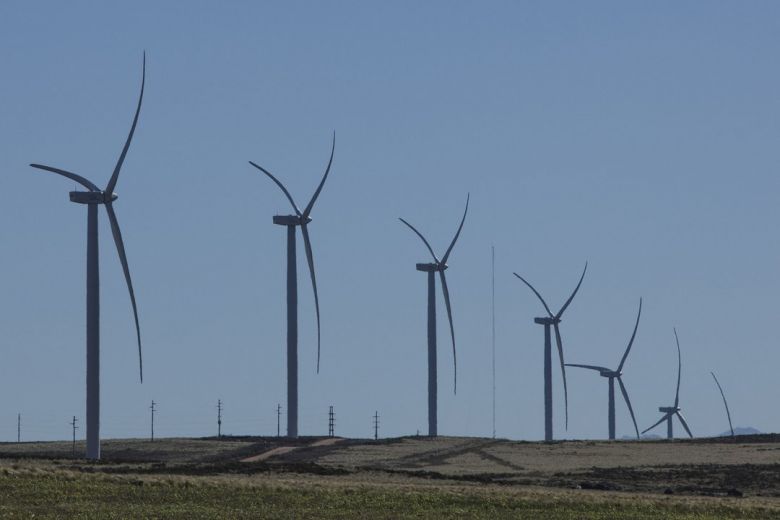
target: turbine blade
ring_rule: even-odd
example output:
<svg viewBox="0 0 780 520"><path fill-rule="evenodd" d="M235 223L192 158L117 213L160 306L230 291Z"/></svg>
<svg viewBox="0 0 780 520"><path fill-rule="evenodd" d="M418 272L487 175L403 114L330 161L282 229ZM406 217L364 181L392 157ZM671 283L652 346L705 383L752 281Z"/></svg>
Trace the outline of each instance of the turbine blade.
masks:
<svg viewBox="0 0 780 520"><path fill-rule="evenodd" d="M554 328L562 373L563 383L564 388L565 406L565 419L566 431L568 428L568 402L567 385L565 367L563 352L563 348L561 336L559 331L559 327L558 322L554 323Z"/></svg>
<svg viewBox="0 0 780 520"><path fill-rule="evenodd" d="M677 408L679 404L679 394L681 374L681 355L678 336L677 335L676 328L674 328L674 332L675 336L678 353L678 376L677 383L675 400L674 407Z"/></svg>
<svg viewBox="0 0 780 520"><path fill-rule="evenodd" d="M267 170L252 161L249 161L250 164L258 169L267 175L283 192L293 207L295 211L296 215L300 216L302 215L289 192L280 181Z"/></svg>
<svg viewBox="0 0 780 520"><path fill-rule="evenodd" d="M549 307L538 291L527 281L525 279L515 272L513 274L528 286L534 293L542 303L549 316L549 317L553 318L554 316L551 311Z"/></svg>
<svg viewBox="0 0 780 520"><path fill-rule="evenodd" d="M454 330L452 315L449 292L444 271L439 271L440 277L447 313L451 335L453 351L454 375L454 394L457 394L457 367L456 354Z"/></svg>
<svg viewBox="0 0 780 520"><path fill-rule="evenodd" d="M107 194L112 194L117 183L119 173L124 161L132 139L137 125L143 98L145 81L145 50L143 56L142 78L141 89L136 111L133 120L129 134L105 191Z"/></svg>
<svg viewBox="0 0 780 520"><path fill-rule="evenodd" d="M611 370L605 367L590 365L578 364L574 364L566 363L565 366L573 367L577 367L601 372L602 371L608 371Z"/></svg>
<svg viewBox="0 0 780 520"><path fill-rule="evenodd" d="M714 372L710 372L715 381L721 394L726 411L730 429L732 437L734 436L734 432L731 419L728 405L725 396L724 392Z"/></svg>
<svg viewBox="0 0 780 520"><path fill-rule="evenodd" d="M468 210L470 195L471 194L467 194L467 199L465 208L463 216L457 231L451 243L441 261L442 263L446 264L448 258L460 234L465 221Z"/></svg>
<svg viewBox="0 0 780 520"><path fill-rule="evenodd" d="M623 366L626 360L635 338L637 332L638 326L640 319L642 307L642 299L640 296L639 308L637 317L634 329L626 350L624 354L618 367L617 372L621 372Z"/></svg>
<svg viewBox="0 0 780 520"><path fill-rule="evenodd" d="M113 208L112 203L108 202L104 204L107 212L114 240L127 285L133 310L138 343L139 365L139 373L141 382L143 382L143 371L141 342L140 329L136 302L129 269L123 241L117 218Z"/></svg>
<svg viewBox="0 0 780 520"><path fill-rule="evenodd" d="M575 296L579 289L583 280L588 267L588 263L586 262L583 272L579 281L575 289L558 313L555 317L560 318Z"/></svg>
<svg viewBox="0 0 780 520"><path fill-rule="evenodd" d="M676 414L681 423L691 439L693 436L688 426L688 425L680 411L677 411Z"/></svg>
<svg viewBox="0 0 780 520"><path fill-rule="evenodd" d="M98 187L90 181L83 177L71 172L57 168L47 166L33 163L34 164L30 164L31 167L59 174L77 182L91 191L100 191Z"/></svg>
<svg viewBox="0 0 780 520"><path fill-rule="evenodd" d="M324 175L320 183L308 205L306 207L303 212L303 217L306 218L310 214L314 204L320 193L328 176L331 166L334 154L335 148L335 130L333 133L332 148L329 161Z"/></svg>
<svg viewBox="0 0 780 520"><path fill-rule="evenodd" d="M665 420L668 418L669 414L664 414L660 420L652 425L652 426L641 432L641 434L645 434L647 432L651 430L660 424Z"/></svg>
<svg viewBox="0 0 780 520"><path fill-rule="evenodd" d="M434 260L437 264L440 263L428 241L426 240L420 232L404 219L399 217L399 220L403 222L407 226L416 234L420 237L425 244L432 256Z"/></svg>
<svg viewBox="0 0 780 520"><path fill-rule="evenodd" d="M319 373L320 359L320 316L318 296L311 243L308 232L307 225L304 220L301 225L301 229L303 237L306 257L307 258L314 296L317 325L317 373Z"/></svg>
<svg viewBox="0 0 780 520"><path fill-rule="evenodd" d="M632 406L629 398L628 393L620 376L618 376L617 379L623 396L630 413L635 429L638 440L640 437Z"/></svg>

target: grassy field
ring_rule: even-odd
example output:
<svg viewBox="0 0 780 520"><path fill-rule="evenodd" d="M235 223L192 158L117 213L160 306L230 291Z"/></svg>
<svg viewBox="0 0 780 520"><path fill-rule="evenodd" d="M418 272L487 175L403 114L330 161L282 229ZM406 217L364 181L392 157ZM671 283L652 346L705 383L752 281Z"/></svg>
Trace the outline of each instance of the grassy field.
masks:
<svg viewBox="0 0 780 520"><path fill-rule="evenodd" d="M780 444L773 442L660 442L644 443L568 442L549 444L458 438L409 438L378 441L303 439L293 442L276 439L249 438L224 440L167 439L157 442L122 440L104 442L104 461L93 463L70 457L70 443L0 444L0 518L512 518L593 519L619 518L698 519L723 518L780 518L780 501L776 468Z"/></svg>

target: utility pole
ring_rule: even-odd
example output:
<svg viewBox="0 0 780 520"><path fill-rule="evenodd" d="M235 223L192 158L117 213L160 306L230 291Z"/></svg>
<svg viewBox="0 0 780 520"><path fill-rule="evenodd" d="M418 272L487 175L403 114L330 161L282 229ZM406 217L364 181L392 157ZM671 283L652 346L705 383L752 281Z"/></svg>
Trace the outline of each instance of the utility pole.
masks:
<svg viewBox="0 0 780 520"><path fill-rule="evenodd" d="M379 418L378 411L375 411L374 420L374 439L378 441L379 422Z"/></svg>
<svg viewBox="0 0 780 520"><path fill-rule="evenodd" d="M280 437L280 425L281 409L281 405L277 403L277 437Z"/></svg>
<svg viewBox="0 0 780 520"><path fill-rule="evenodd" d="M495 351L496 339L495 316L495 250L494 246L491 246L492 260L492 278L491 276L492 285L492 367L492 437L496 438L496 364Z"/></svg>
<svg viewBox="0 0 780 520"><path fill-rule="evenodd" d="M18 413L17 422L17 443L20 443L20 439L21 421L21 415L22 414Z"/></svg>
<svg viewBox="0 0 780 520"><path fill-rule="evenodd" d="M76 450L76 429L77 431L78 427L77 425L76 427L77 419L74 415L70 424L71 424L72 428L72 453L75 458Z"/></svg>
<svg viewBox="0 0 780 520"><path fill-rule="evenodd" d="M217 405L218 413L218 438L221 438L221 434L222 414L222 404L221 400L218 400L218 407Z"/></svg>
<svg viewBox="0 0 780 520"><path fill-rule="evenodd" d="M151 442L155 441L154 440L154 415L156 410L155 408L155 404L156 404L153 399L150 406L151 414Z"/></svg>
<svg viewBox="0 0 780 520"><path fill-rule="evenodd" d="M330 405L329 412L329 431L328 436L330 437L334 437L334 409L333 405Z"/></svg>

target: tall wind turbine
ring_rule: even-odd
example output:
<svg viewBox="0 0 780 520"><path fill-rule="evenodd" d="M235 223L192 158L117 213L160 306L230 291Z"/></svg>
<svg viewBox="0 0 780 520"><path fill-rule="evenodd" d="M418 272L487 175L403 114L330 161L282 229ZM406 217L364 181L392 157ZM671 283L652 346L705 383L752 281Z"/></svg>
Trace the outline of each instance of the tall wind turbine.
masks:
<svg viewBox="0 0 780 520"><path fill-rule="evenodd" d="M454 372L454 390L456 394L457 384L457 367L454 330L449 292L444 271L448 268L447 261L460 234L465 221L469 203L469 194L467 200L462 220L452 241L441 260L435 254L429 243L419 231L403 218L398 218L422 240L433 258L433 263L416 263L416 270L428 273L428 313L427 317L428 351L428 436L437 436L437 370L436 323L435 272L439 273L448 318L452 341Z"/></svg>
<svg viewBox="0 0 780 520"><path fill-rule="evenodd" d="M678 354L678 375L675 399L674 405L671 407L659 407L659 411L664 414L660 420L642 432L642 434L646 433L665 421L667 422L667 439L673 439L673 429L672 420L675 414L690 437L694 438L689 428L687 423L682 414L679 405L679 395L681 371L681 356L678 336L675 327L674 331Z"/></svg>
<svg viewBox="0 0 780 520"><path fill-rule="evenodd" d="M248 162L269 177L282 191L293 207L295 215L275 215L272 223L287 227L287 407L287 437L298 437L298 359L297 280L296 227L300 226L313 289L317 326L317 373L319 373L320 359L320 314L312 248L307 225L312 221L310 214L329 174L335 149L335 133L334 131L330 157L323 177L308 205L301 211L284 185L266 169L251 161Z"/></svg>
<svg viewBox="0 0 780 520"><path fill-rule="evenodd" d="M566 366L576 367L598 371L602 377L608 378L608 424L609 440L615 440L615 388L614 383L616 378L622 394L631 416L637 437L639 440L639 432L628 393L622 380L622 369L626 360L635 338L641 314L642 304L642 299L640 298L638 313L634 329L627 347L616 370L612 370L604 367L591 365L575 364L566 364Z"/></svg>
<svg viewBox="0 0 780 520"><path fill-rule="evenodd" d="M728 420L732 438L736 436L733 428L728 405L722 388L717 378L712 371L711 374L716 383L722 397Z"/></svg>
<svg viewBox="0 0 780 520"><path fill-rule="evenodd" d="M545 441L553 441L552 385L552 367L551 341L550 326L554 329L562 374L563 379L565 403L565 418L566 430L568 426L568 399L565 366L563 354L563 345L559 329L559 325L563 314L577 293L584 278L587 268L587 262L577 285L568 299L557 314L553 314L545 301L537 290L531 284L518 274L513 274L527 285L539 299L547 312L548 316L535 318L534 322L544 326L544 391L545 413Z"/></svg>
<svg viewBox="0 0 780 520"><path fill-rule="evenodd" d="M86 295L87 333L86 337L87 359L86 384L87 432L87 459L100 459L100 397L99 358L100 354L99 307L99 265L98 242L98 205L102 204L106 209L112 232L131 300L137 335L140 379L143 383L141 340L136 302L124 246L113 203L118 197L114 190L118 180L119 173L124 161L137 125L143 97L145 80L145 54L144 52L142 71L141 91L129 134L105 190L100 190L94 183L79 175L62 169L36 164L29 166L64 176L84 186L88 191L70 191L70 200L75 203L86 204L88 209L87 236L87 280Z"/></svg>

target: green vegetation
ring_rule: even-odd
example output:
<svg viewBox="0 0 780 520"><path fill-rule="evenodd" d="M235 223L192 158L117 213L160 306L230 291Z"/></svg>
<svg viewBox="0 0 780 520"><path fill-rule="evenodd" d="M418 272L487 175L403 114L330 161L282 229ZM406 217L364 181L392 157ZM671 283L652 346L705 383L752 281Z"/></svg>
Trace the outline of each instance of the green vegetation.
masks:
<svg viewBox="0 0 780 520"><path fill-rule="evenodd" d="M775 511L756 507L744 508L734 501L698 501L670 500L665 497L594 497L583 493L522 491L497 487L446 488L428 485L351 483L341 483L325 479L318 481L285 477L276 479L185 477L140 477L136 475L110 475L31 467L0 470L0 517L5 518L272 518L457 518L633 519L666 519L765 518L778 517Z"/></svg>

